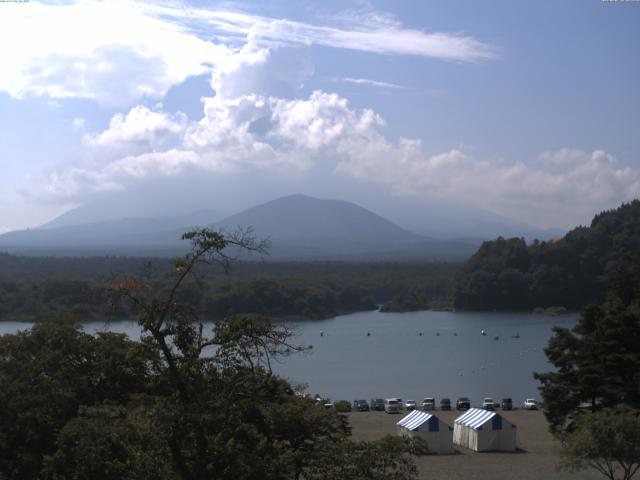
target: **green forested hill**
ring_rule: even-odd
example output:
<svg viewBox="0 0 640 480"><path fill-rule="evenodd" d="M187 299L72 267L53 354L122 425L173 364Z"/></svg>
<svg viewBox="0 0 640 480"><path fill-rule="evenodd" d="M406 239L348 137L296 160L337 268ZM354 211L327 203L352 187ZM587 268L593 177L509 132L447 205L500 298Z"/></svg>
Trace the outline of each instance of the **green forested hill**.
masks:
<svg viewBox="0 0 640 480"><path fill-rule="evenodd" d="M521 238L506 239L502 238L484 243L480 248L463 266L456 278L453 294L453 301L457 309L470 310L494 310L529 309L537 307L562 306L572 309L578 308L585 304L602 301L606 292L608 275L617 264L628 257L640 255L640 200L635 200L616 209L597 214L588 227L581 226L574 229L561 239L547 242L536 241L529 245Z"/></svg>

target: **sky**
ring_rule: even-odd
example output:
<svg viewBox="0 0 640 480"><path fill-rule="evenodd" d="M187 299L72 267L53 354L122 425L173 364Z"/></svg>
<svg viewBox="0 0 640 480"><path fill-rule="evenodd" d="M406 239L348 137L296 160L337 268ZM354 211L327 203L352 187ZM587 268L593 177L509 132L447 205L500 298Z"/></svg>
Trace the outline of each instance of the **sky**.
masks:
<svg viewBox="0 0 640 480"><path fill-rule="evenodd" d="M593 214L640 196L640 2L587 0L545 1L390 1L160 2L121 1L98 2L81 0L69 2L0 2L0 163L0 232L37 226L74 207L126 193L134 213L138 204L156 204L160 212L178 208L210 208L230 212L294 192L353 201L392 217L427 209L478 209L544 228L567 228L589 222Z"/></svg>

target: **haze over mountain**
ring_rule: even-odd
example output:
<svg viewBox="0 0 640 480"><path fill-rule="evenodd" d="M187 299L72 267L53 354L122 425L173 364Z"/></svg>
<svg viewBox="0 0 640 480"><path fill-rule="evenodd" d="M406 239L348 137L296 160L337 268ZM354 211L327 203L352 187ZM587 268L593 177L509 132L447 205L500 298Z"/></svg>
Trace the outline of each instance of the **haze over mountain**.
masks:
<svg viewBox="0 0 640 480"><path fill-rule="evenodd" d="M268 236L275 241L282 240L304 244L338 241L347 241L351 243L376 246L394 244L411 243L423 240L420 236L403 229L386 219L353 203L340 200L322 200L299 194L284 197L253 207L231 216L217 223L216 226L227 229L239 226L252 226L258 236Z"/></svg>
<svg viewBox="0 0 640 480"><path fill-rule="evenodd" d="M0 248L9 252L27 254L84 255L173 255L181 252L186 246L178 239L184 231L197 226L212 226L229 232L239 228L252 227L257 237L271 239L270 259L380 259L417 258L464 259L480 244L480 239L456 240L437 240L408 231L381 216L353 203L340 200L324 200L298 194L280 198L245 210L216 222L216 211L206 210L169 217L135 217L109 219L110 211L103 206L96 207L89 205L73 210L36 229L11 232L0 236ZM108 219L91 222L91 218Z"/></svg>

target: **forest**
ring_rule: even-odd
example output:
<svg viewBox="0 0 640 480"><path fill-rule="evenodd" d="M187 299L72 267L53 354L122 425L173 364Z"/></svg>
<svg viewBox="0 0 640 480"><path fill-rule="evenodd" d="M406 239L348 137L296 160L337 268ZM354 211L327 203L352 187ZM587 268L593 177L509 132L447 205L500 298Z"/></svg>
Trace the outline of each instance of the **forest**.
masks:
<svg viewBox="0 0 640 480"><path fill-rule="evenodd" d="M221 318L231 314L257 314L282 318L320 319L350 312L375 309L377 305L411 292L419 291L420 303L428 299L442 303L447 301L454 272L460 264L446 263L388 263L306 262L238 262L226 274L213 266L203 266L198 276L190 279L181 290L181 299L193 303L207 319ZM108 288L115 280L134 275L142 275L160 290L166 287L166 272L172 263L166 259L105 257L73 258L49 258L23 257L0 253L0 320L37 321L62 313L72 313L81 318L98 319L108 317L131 318L132 313L128 307L106 308Z"/></svg>
<svg viewBox="0 0 640 480"><path fill-rule="evenodd" d="M603 302L607 289L608 280L614 268L627 257L640 254L640 201L635 200L614 210L606 211L595 216L590 225L577 227L560 239L545 242L535 241L529 245L521 238L499 239L483 243L477 252L465 263L457 274L452 291L452 302L457 310L523 310L559 306L575 310L589 303Z"/></svg>
<svg viewBox="0 0 640 480"><path fill-rule="evenodd" d="M578 226L561 239L528 243L522 238L501 238L483 243L477 252L464 263L426 262L281 262L265 261L241 261L226 273L212 265L204 265L199 274L182 285L181 300L191 302L206 319L216 319L235 314L256 314L283 319L320 319L358 311L376 309L380 304L382 311L397 312L427 309L484 310L507 310L526 311L538 308L561 307L574 311L589 303L600 302L604 299L611 271L628 256L640 254L640 201L635 201L596 215L589 226ZM108 286L119 279L134 275L143 277L160 291L166 287L166 272L172 268L172 261L160 258L94 257L81 258L63 257L24 257L0 253L0 320L37 321L62 313L72 313L82 319L131 318L133 312L126 306L106 308Z"/></svg>
<svg viewBox="0 0 640 480"><path fill-rule="evenodd" d="M374 442L353 441L346 417L317 403L271 370L272 361L306 349L293 343L289 328L244 316L230 316L215 324L213 331L205 332L202 324L194 321L194 306L180 299L178 293L200 265L210 260L226 260L223 250L232 241L207 229L184 235L193 242L193 254L177 261L167 278L168 288L160 292L143 277L130 276L109 286L110 302L128 304L143 333L139 342L113 332L85 333L69 314L42 322L30 329L0 338L0 479L150 480L253 479L363 480L373 478L415 479L417 471L412 455L426 452L426 444L389 436ZM254 248L250 238L238 243L244 248Z"/></svg>

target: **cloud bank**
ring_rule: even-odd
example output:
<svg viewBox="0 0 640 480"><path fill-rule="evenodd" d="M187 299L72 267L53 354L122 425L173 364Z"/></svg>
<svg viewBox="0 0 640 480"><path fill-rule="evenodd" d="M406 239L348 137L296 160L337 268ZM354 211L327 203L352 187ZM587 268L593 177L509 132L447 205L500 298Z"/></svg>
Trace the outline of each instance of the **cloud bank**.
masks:
<svg viewBox="0 0 640 480"><path fill-rule="evenodd" d="M327 19L323 25L272 18L227 9L191 8L182 4L132 1L97 2L77 0L67 4L17 3L3 5L0 21L0 44L12 46L4 51L0 69L0 90L16 98L43 96L54 98L86 98L111 107L129 106L143 98L162 98L171 86L182 83L188 77L213 71L220 79L228 70L237 71L237 61L244 62L247 69L269 52L265 48L288 46L293 48L312 45L390 55L407 55L465 62L481 61L495 57L495 48L472 37L453 33L439 32L430 33L408 28L381 16L346 14ZM256 47L252 52L242 52L247 43ZM290 70L292 76L305 75L297 70Z"/></svg>
<svg viewBox="0 0 640 480"><path fill-rule="evenodd" d="M171 4L140 3L99 3L79 1L63 5L7 4L0 19L0 42L13 45L0 64L0 89L15 97L85 98L122 110L114 115L106 129L83 135L81 160L53 167L28 195L46 202L79 202L96 193L123 189L136 180L173 177L202 172L223 176L231 173L258 172L267 180L281 174L302 177L322 171L368 185L388 194L401 197L453 199L542 226L568 226L591 216L595 212L640 194L640 175L636 169L621 166L614 156L602 150L587 152L572 147L541 153L537 160L490 160L476 156L461 147L432 155L419 139L387 137L384 120L372 109L356 109L342 96L319 90L300 98L300 86L315 73L310 54L311 45L389 55L407 55L462 62L475 62L495 58L497 49L470 36L408 29L393 18L373 12L345 12L316 23L269 18L240 11L182 7ZM199 121L146 106L142 100L163 97L169 89L191 76L209 74L215 95L202 99L203 117ZM395 89L401 86L377 80L347 77L341 80L368 87ZM78 121L74 128L84 128L84 121Z"/></svg>
<svg viewBox="0 0 640 480"><path fill-rule="evenodd" d="M151 111L138 106L126 113L114 116L108 129L84 137L88 149L100 153L115 151L119 154L90 168L75 168L55 173L48 183L47 195L68 199L110 189L122 188L132 179L176 176L198 170L221 175L231 172L264 171L265 178L282 173L301 175L312 174L319 167L381 189L389 194L402 197L453 199L543 226L564 226L567 220L576 221L587 218L600 209L636 197L640 191L640 176L636 170L621 166L612 155L602 150L590 152L566 148L553 152L543 152L535 162L491 161L476 157L463 149L454 149L434 155L428 155L420 140L402 138L394 142L385 136L385 121L371 109L354 109L346 99L336 94L316 91L305 99L289 99L253 94L229 98L217 96L204 99L204 117L200 121L187 123L184 118ZM174 145L162 151L152 151L152 146L167 143ZM131 153L123 156L123 148Z"/></svg>

